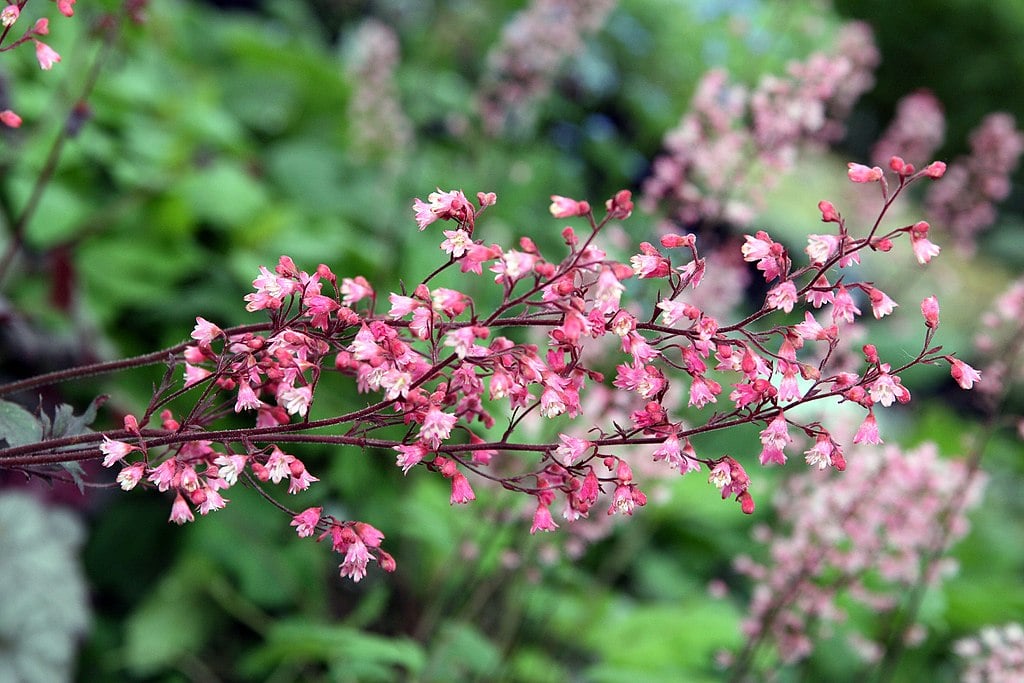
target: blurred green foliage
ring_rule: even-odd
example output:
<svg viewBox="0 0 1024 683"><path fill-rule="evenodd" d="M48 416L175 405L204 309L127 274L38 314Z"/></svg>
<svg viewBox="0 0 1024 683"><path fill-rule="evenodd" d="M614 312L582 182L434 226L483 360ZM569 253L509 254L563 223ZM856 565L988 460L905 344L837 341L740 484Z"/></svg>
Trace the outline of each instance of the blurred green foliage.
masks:
<svg viewBox="0 0 1024 683"><path fill-rule="evenodd" d="M53 41L66 59L53 73L39 74L28 49L3 56L9 88L27 125L5 133L0 153L0 190L5 206L25 206L62 117L95 57L104 61L83 128L68 145L27 231L28 251L4 295L52 335L73 334L97 355L128 355L179 342L200 314L223 325L252 322L241 302L257 269L286 252L305 270L326 262L341 276L365 275L383 293L417 281L438 263L437 234L417 234L409 206L436 187L498 192L499 201L486 218L486 241L510 243L522 234L557 249L559 227L546 212L550 193L601 201L620 187L636 187L689 101L696 81L709 66L725 66L747 84L827 44L841 17L821 2L628 0L558 76L552 96L539 101L535 127L506 138L486 138L475 121L473 97L490 49L522 2L265 2L259 12L224 12L196 2L151 2L145 26L127 28L116 48L100 55L87 28L98 9L117 6L109 0L60 22ZM731 557L751 550L751 523L695 477L664 485L671 502L653 504L577 558L556 552L564 537L530 538L526 511L511 509L501 491L482 490L470 509L452 509L441 481L397 473L391 453L310 450L303 456L322 480L296 506L322 504L339 517L366 519L383 530L400 569L350 585L338 579L329 549L295 538L284 516L247 491L233 490L228 508L183 529L167 527L167 501L136 492L99 499L83 560L94 592L95 624L80 661L79 680L426 681L719 680L715 653L739 645L745 585L730 570ZM1000 107L1021 113L1020 93L1004 87L1007 69L1020 76L1024 15L1015 2L836 2L838 9L872 21L887 60L847 142L853 149L879 131L897 96L923 85L946 102L952 150L983 113ZM928 603L924 618L935 633L926 647L908 652L898 680L951 680L949 641L975 628L1022 614L1024 591L1017 580L1024 562L1015 527L1024 512L1015 488L1022 474L1019 442L994 442L989 500L976 516L974 533L957 549L963 572ZM415 132L410 145L371 157L354 153L359 130L347 112L358 90L341 59L358 21L371 12L397 31L403 56L395 76L403 111ZM937 262L930 278L954 303L944 310L943 342L953 349L969 344L977 301L999 290L1017 264L1010 250L982 252L979 265ZM843 162L829 157L809 162L774 194L763 220L796 244L817 221L816 200L842 192ZM950 454L963 452L961 398L940 393L898 426L913 440L935 440ZM858 680L857 662L836 643L778 680ZM61 247L73 253L75 301L71 311L53 306L48 254ZM137 373L102 387L125 409L143 403L156 375ZM917 329L895 327L877 342L884 355L900 352ZM360 398L341 386L318 406L338 411L358 405ZM653 234L654 217L637 214L625 225L637 242ZM912 385L939 392L949 381L939 370L914 376ZM903 298L910 302L925 282L898 266ZM784 472L760 475L757 493L764 502ZM750 449L748 433L716 447L738 453ZM716 578L728 584L734 595L715 599L706 588ZM854 614L849 629L871 624L871 615Z"/></svg>

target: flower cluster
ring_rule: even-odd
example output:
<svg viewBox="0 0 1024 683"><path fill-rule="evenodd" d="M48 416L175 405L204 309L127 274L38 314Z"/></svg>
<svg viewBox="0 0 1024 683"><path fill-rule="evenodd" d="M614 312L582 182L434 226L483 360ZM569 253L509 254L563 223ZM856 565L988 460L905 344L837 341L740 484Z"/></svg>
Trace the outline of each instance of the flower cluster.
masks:
<svg viewBox="0 0 1024 683"><path fill-rule="evenodd" d="M411 126L401 108L393 73L400 59L398 39L393 29L380 21L369 19L362 22L346 42L347 48L345 66L354 90L348 101L348 124L354 128L352 135L356 153L368 157L405 150L412 142Z"/></svg>
<svg viewBox="0 0 1024 683"><path fill-rule="evenodd" d="M531 119L535 102L547 94L559 69L567 58L581 49L584 36L600 29L615 4L614 0L532 0L529 5L503 28L501 39L487 57L487 70L477 97L477 106L486 132L495 136L509 130L523 129Z"/></svg>
<svg viewBox="0 0 1024 683"><path fill-rule="evenodd" d="M694 225L702 220L730 222L743 227L749 224L765 194L781 174L790 168L800 147L809 143L828 143L842 137L842 124L857 98L871 87L873 70L880 58L865 24L852 23L844 27L835 55L814 54L805 61L790 64L787 77L765 76L752 91L730 82L728 74L719 68L708 72L700 82L690 107L678 126L665 136L666 153L654 161L652 175L643 183L643 207L652 211L661 203L681 225Z"/></svg>
<svg viewBox="0 0 1024 683"><path fill-rule="evenodd" d="M460 190L437 190L411 207L420 231L440 222L448 224L439 247L444 264L412 288L382 295L362 276L338 278L324 263L309 273L283 255L273 270L261 266L245 307L268 321L227 330L199 317L190 343L174 353L185 386L159 390L140 420L129 415L122 430L105 434L101 444L61 452L61 459L99 452L124 489L149 486L172 495L171 522L183 523L227 505L224 493L241 478L255 488L287 481L289 494L301 492L318 479L283 444L306 441L392 452L403 473L422 468L448 481L452 505L474 501L473 477L533 497L533 533L557 528L553 507L570 523L601 509L608 515L631 515L648 501L630 461L639 452L683 476L706 468L709 483L748 514L755 510L750 477L741 460L701 444L709 433L744 425L760 425L760 466L782 465L797 448L813 470L846 469L845 447L822 422L804 419L803 405L824 400L859 405L866 415L852 442L872 445L882 442L874 412L911 399L899 376L910 366L945 361L964 389L979 379L976 370L930 344L939 324L938 302L931 296L921 304L925 342L917 356L897 367L883 360L873 345L864 344L856 356L839 352L864 307L878 319L892 314L898 304L873 283L858 281L853 271L864 253L892 251L898 238L909 238L916 258L924 264L938 253L923 221L884 232L878 229L895 198L914 182L941 177L945 165L937 161L920 170L894 156L887 170L850 163L849 179L881 189L882 209L871 231L856 237L830 201L818 204L827 231L809 236L804 256L797 256L763 230L746 236L738 256L766 281L767 295L755 312L731 324L693 302L707 270L694 235L669 233L619 259L604 249L600 237L607 224L628 219L634 208L631 192L622 190L606 201L600 222L588 202L553 195L550 210L556 218L580 220L586 230L562 229L563 255L551 259L528 237L511 247L487 243L478 236L479 217L498 200L494 193L479 192L474 203ZM379 532L362 523L337 521L312 508L291 515L301 536L321 529L345 558L340 573L359 580L372 557L386 570L395 564L380 548ZM328 374L372 397L366 406L345 415L316 416L316 391ZM621 420L585 412L588 392L620 395ZM476 278L492 280L501 302L485 309L467 293ZM252 427L214 430L215 423L233 412L248 417ZM194 409L175 416L167 405L182 394L197 394ZM433 284L444 270L455 280L467 279L464 290ZM658 291L645 308L626 294L643 292L648 283ZM158 414L159 428L146 426Z"/></svg>
<svg viewBox="0 0 1024 683"><path fill-rule="evenodd" d="M1015 119L1010 114L996 113L987 116L969 138L971 153L953 162L942 182L934 185L926 196L926 208L930 221L951 231L959 248L968 253L973 251L976 234L994 223L996 218L995 204L1008 197L1011 187L1011 174L1017 167L1024 148L1024 135L1017 129Z"/></svg>
<svg viewBox="0 0 1024 683"><path fill-rule="evenodd" d="M981 630L976 636L959 640L954 646L956 654L963 660L963 669L959 680L963 683L1013 683L1024 679L1024 628L1018 623L1010 623L1000 627L988 627Z"/></svg>
<svg viewBox="0 0 1024 683"><path fill-rule="evenodd" d="M741 662L747 666L755 648L770 643L785 663L795 662L811 654L816 634L844 620L843 600L851 600L884 615L900 608L906 592L920 583L934 585L955 568L948 559L938 559L937 552L963 537L968 531L966 512L980 501L980 481L962 461L942 459L932 444L905 452L896 447L860 448L850 455L845 473L831 478L815 469L792 478L778 493L774 507L787 530L777 533L759 527L755 538L769 549L771 559L761 564L746 556L736 559L736 569L756 582L744 630L749 642ZM857 641L855 649L870 658L881 646Z"/></svg>
<svg viewBox="0 0 1024 683"><path fill-rule="evenodd" d="M47 43L40 38L49 35L50 28L49 19L45 17L38 18L32 25L25 29L21 36L7 43L5 41L21 17L29 0L8 0L0 12L0 52L7 52L29 42L33 43L37 61L41 69L50 70L58 63L62 61L62 56ZM124 0L124 13L134 21L141 23L145 6L149 0ZM11 128L19 128L23 120L13 109L2 109L0 113L0 123ZM74 16L74 6L78 0L54 0L59 14L69 18Z"/></svg>

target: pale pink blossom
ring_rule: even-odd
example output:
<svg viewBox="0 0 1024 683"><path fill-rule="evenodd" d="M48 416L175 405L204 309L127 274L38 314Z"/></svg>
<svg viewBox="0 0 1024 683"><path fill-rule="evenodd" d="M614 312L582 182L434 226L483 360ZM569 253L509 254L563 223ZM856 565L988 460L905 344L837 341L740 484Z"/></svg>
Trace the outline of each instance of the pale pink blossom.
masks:
<svg viewBox="0 0 1024 683"><path fill-rule="evenodd" d="M185 523L194 521L194 516L187 502L180 492L176 496L173 503L169 521L181 525Z"/></svg>
<svg viewBox="0 0 1024 683"><path fill-rule="evenodd" d="M960 387L966 390L972 389L975 383L981 381L981 373L977 370L957 358L947 357L951 367L951 375Z"/></svg>

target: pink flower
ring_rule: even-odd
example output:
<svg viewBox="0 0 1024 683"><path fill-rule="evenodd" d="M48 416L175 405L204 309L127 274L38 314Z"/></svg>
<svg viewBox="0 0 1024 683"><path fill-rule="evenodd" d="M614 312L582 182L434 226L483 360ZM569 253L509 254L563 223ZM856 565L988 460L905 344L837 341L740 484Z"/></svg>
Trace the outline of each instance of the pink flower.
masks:
<svg viewBox="0 0 1024 683"><path fill-rule="evenodd" d="M659 253L655 247L646 241L640 244L641 253L630 257L630 264L635 275L641 279L658 278L666 277L671 271L670 261Z"/></svg>
<svg viewBox="0 0 1024 683"><path fill-rule="evenodd" d="M278 392L276 397L278 404L286 410L288 414L295 415L302 417L306 416L312 400L312 387L307 385L298 387L288 386L283 384L279 386Z"/></svg>
<svg viewBox="0 0 1024 683"><path fill-rule="evenodd" d="M973 388L974 383L981 380L981 373L972 367L960 360L947 355L946 360L950 362L951 368L951 375L962 389L969 390Z"/></svg>
<svg viewBox="0 0 1024 683"><path fill-rule="evenodd" d="M769 291L766 298L766 302L769 307L778 310L782 310L788 313L792 311L794 306L798 300L797 291L794 284L790 279L782 282Z"/></svg>
<svg viewBox="0 0 1024 683"><path fill-rule="evenodd" d="M35 40L36 56L42 70L48 70L52 69L53 65L61 61L61 57L57 52L41 41Z"/></svg>
<svg viewBox="0 0 1024 683"><path fill-rule="evenodd" d="M421 231L438 219L448 220L453 218L461 223L471 223L474 216L473 206L460 190L446 191L439 190L428 195L428 203L416 198L413 207L417 224Z"/></svg>
<svg viewBox="0 0 1024 683"><path fill-rule="evenodd" d="M609 218L623 220L627 218L631 215L634 205L631 199L631 192L628 190L619 190L613 197L606 201L606 207Z"/></svg>
<svg viewBox="0 0 1024 683"><path fill-rule="evenodd" d="M431 406L423 420L419 435L420 439L431 448L437 448L441 442L449 438L451 431L457 420L455 415L445 413L435 406Z"/></svg>
<svg viewBox="0 0 1024 683"><path fill-rule="evenodd" d="M258 409L262 405L262 401L258 397L249 382L243 379L238 384L238 391L234 408L235 413L244 410Z"/></svg>
<svg viewBox="0 0 1024 683"><path fill-rule="evenodd" d="M393 447L399 454L396 461L397 465L402 468L404 474L407 474L410 469L421 461L428 452L426 447L423 444L418 443L409 445L400 444Z"/></svg>
<svg viewBox="0 0 1024 683"><path fill-rule="evenodd" d="M896 399L897 384L893 376L883 372L870 386L869 391L872 400L886 407L890 407Z"/></svg>
<svg viewBox="0 0 1024 683"><path fill-rule="evenodd" d="M18 128L22 123L21 117L10 109L0 111L0 123L12 128ZM7 6L10 7L17 7L15 6Z"/></svg>
<svg viewBox="0 0 1024 683"><path fill-rule="evenodd" d="M858 429L853 439L854 444L860 444L875 445L883 443L878 428L877 422L871 410L869 410L867 416Z"/></svg>
<svg viewBox="0 0 1024 683"><path fill-rule="evenodd" d="M563 465L572 465L576 463L590 446L590 442L584 439L574 437L563 434L558 434L561 444L554 449L554 454L560 458Z"/></svg>
<svg viewBox="0 0 1024 683"><path fill-rule="evenodd" d="M372 297L374 293L373 288L365 278L360 275L355 278L343 278L340 290L342 297L342 303L347 306L359 301L365 298Z"/></svg>
<svg viewBox="0 0 1024 683"><path fill-rule="evenodd" d="M73 16L74 13L73 6L76 2L76 0L57 0L58 9L64 16L69 17Z"/></svg>
<svg viewBox="0 0 1024 683"><path fill-rule="evenodd" d="M132 490L140 482L145 470L145 464L140 462L123 468L117 476L116 481L124 491Z"/></svg>
<svg viewBox="0 0 1024 683"><path fill-rule="evenodd" d="M840 241L838 236L829 234L823 235L812 234L808 236L808 245L805 250L812 264L824 264L830 257L834 255L839 247Z"/></svg>
<svg viewBox="0 0 1024 683"><path fill-rule="evenodd" d="M858 183L878 182L883 176L883 172L881 168L877 167L870 167L852 162L848 164L848 175L851 181Z"/></svg>
<svg viewBox="0 0 1024 683"><path fill-rule="evenodd" d="M709 403L717 403L716 395L721 392L721 386L717 381L706 379L702 376L698 375L694 376L691 385L688 406L700 408Z"/></svg>
<svg viewBox="0 0 1024 683"><path fill-rule="evenodd" d="M552 202L549 208L551 215L558 219L586 215L590 210L589 202L583 201L579 201L569 198L557 195L551 195Z"/></svg>
<svg viewBox="0 0 1024 683"><path fill-rule="evenodd" d="M534 534L538 531L553 531L558 528L552 517L549 507L542 502L539 501L533 517L533 521L529 533Z"/></svg>
<svg viewBox="0 0 1024 683"><path fill-rule="evenodd" d="M877 320L892 313L894 309L898 304L882 291L872 287L867 287L867 292L872 308L873 315Z"/></svg>
<svg viewBox="0 0 1024 683"><path fill-rule="evenodd" d="M300 492L308 489L310 484L320 480L308 472L301 460L294 458L289 465L289 471L290 475L288 493L294 495Z"/></svg>
<svg viewBox="0 0 1024 683"><path fill-rule="evenodd" d="M252 283L256 291L245 296L243 300L247 301L246 310L250 312L265 309L275 310L281 307L284 299L294 291L294 286L292 280L276 275L264 266L260 266L260 276L254 279Z"/></svg>
<svg viewBox="0 0 1024 683"><path fill-rule="evenodd" d="M818 434L814 446L805 452L805 459L808 465L820 469L824 469L833 464L832 455L835 449L834 445L828 434Z"/></svg>
<svg viewBox="0 0 1024 683"><path fill-rule="evenodd" d="M196 324L190 337L205 345L211 344L214 339L224 334L221 328L205 319L197 316L196 319Z"/></svg>
<svg viewBox="0 0 1024 683"><path fill-rule="evenodd" d="M301 538L309 537L315 532L316 526L319 522L322 512L322 507L310 507L292 518L290 525L296 527L297 535Z"/></svg>
<svg viewBox="0 0 1024 683"><path fill-rule="evenodd" d="M852 297L843 285L838 285L833 299L832 318L834 322L843 321L850 323L854 322L855 316L861 314L860 309L856 306Z"/></svg>
<svg viewBox="0 0 1024 683"><path fill-rule="evenodd" d="M471 501L475 500L475 494L472 489L468 480L461 472L456 472L451 479L451 489L450 504L465 504Z"/></svg>
<svg viewBox="0 0 1024 683"><path fill-rule="evenodd" d="M6 27L10 27L16 22L20 15L20 8L16 5L6 5L3 10L0 10L0 25Z"/></svg>
<svg viewBox="0 0 1024 683"><path fill-rule="evenodd" d="M468 232L460 228L456 230L445 230L444 234L446 238L441 245L441 250L455 258L459 258L463 256L469 248L474 244Z"/></svg>
<svg viewBox="0 0 1024 683"><path fill-rule="evenodd" d="M138 447L122 442L112 440L105 436L104 440L100 447L100 451L104 454L103 467L112 467L115 463L123 461L124 457L134 450L138 450Z"/></svg>
<svg viewBox="0 0 1024 683"><path fill-rule="evenodd" d="M366 572L369 561L374 558L369 553L365 544L360 539L356 538L349 543L346 549L345 559L339 567L341 578L351 578L354 582L358 582L366 576Z"/></svg>
<svg viewBox="0 0 1024 683"><path fill-rule="evenodd" d="M155 468L150 468L150 473L148 480L156 485L159 491L163 492L169 489L173 484L176 475L178 471L176 458L172 457L166 460Z"/></svg>
<svg viewBox="0 0 1024 683"><path fill-rule="evenodd" d="M169 521L181 525L185 523L194 521L194 516L187 502L180 492L177 494L173 504Z"/></svg>
<svg viewBox="0 0 1024 683"><path fill-rule="evenodd" d="M779 413L759 435L763 446L760 456L760 462L763 466L770 463L785 464L786 458L783 450L792 440L788 433L788 425L783 412Z"/></svg>

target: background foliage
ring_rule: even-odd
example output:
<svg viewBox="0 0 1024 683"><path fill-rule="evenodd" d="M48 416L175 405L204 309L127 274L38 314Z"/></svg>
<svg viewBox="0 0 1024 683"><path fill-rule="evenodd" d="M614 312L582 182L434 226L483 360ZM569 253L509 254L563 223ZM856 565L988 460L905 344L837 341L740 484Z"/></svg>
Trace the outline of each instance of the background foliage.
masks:
<svg viewBox="0 0 1024 683"><path fill-rule="evenodd" d="M884 54L876 89L858 107L841 150L801 164L770 198L761 221L797 244L818 220L814 205L825 196L840 204L845 160L862 160L903 94L927 86L945 103L949 126L946 159L966 150L965 135L986 112L1001 108L1024 118L1024 96L1012 85L1024 75L1024 12L1014 0L883 2L625 0L562 70L530 120L501 138L482 133L472 105L492 47L522 2L266 2L234 11L193 2L151 3L146 25L128 28L109 51L90 38L90 6L59 28L63 63L52 73L40 74L29 49L3 55L4 80L29 125L1 133L0 200L6 208L25 204L61 120L98 58L103 66L80 131L69 144L28 232L28 256L5 285L6 304L31 320L36 352L2 368L6 378L73 360L131 355L186 338L197 314L226 325L249 321L240 301L258 267L287 252L304 269L323 261L343 276L363 275L383 289L428 273L438 259L432 239L413 230L411 199L438 187L497 191L499 200L487 220L488 240L507 242L525 233L542 243L559 237L546 210L550 193L600 201L622 187L637 188L707 67L722 65L747 84L827 45L845 16L870 21ZM507 497L485 491L470 509L451 509L439 482L400 476L389 454L325 451L303 457L323 481L307 497L340 517L367 519L386 533L400 570L352 585L339 581L327 549L296 540L280 512L236 490L230 507L183 529L166 525L168 502L152 494L50 492L80 509L89 527L81 560L92 594L93 621L77 663L79 680L442 681L467 680L718 680L714 653L741 645L739 628L749 588L729 564L738 553L765 554L750 538L753 523L773 521L767 504L752 521L718 500L699 479L671 482L644 512L575 555L568 534L529 537L528 511L509 508ZM951 641L986 625L1024 615L1024 548L1019 544L1021 460L1020 442L1002 434L988 445L989 489L970 536L955 549L962 571L924 604L929 638L903 658L897 680L954 680ZM1018 191L972 261L944 254L929 273L944 303L942 344L967 351L978 312L1024 265ZM398 146L366 146L367 131L351 114L364 92L351 69L353 32L370 15L396 29L401 57L395 72L396 95L411 135ZM972 410L939 370L912 378L917 408L894 425L903 444L933 440L948 457L963 453ZM99 391L113 396L105 421L144 402L155 376L142 372L110 382L64 386L62 399L84 405ZM824 645L803 668L784 669L781 680L855 680L862 664L839 642ZM655 217L636 214L627 225L636 242L654 233ZM872 615L855 613L846 628L872 630ZM331 398L340 410L359 405L359 397L341 393ZM762 477L761 496L771 491L788 471ZM921 286L919 273L902 279L900 296ZM724 599L708 591L713 580L731 588ZM740 434L721 451L749 448ZM895 337L878 339L880 348L906 343Z"/></svg>

